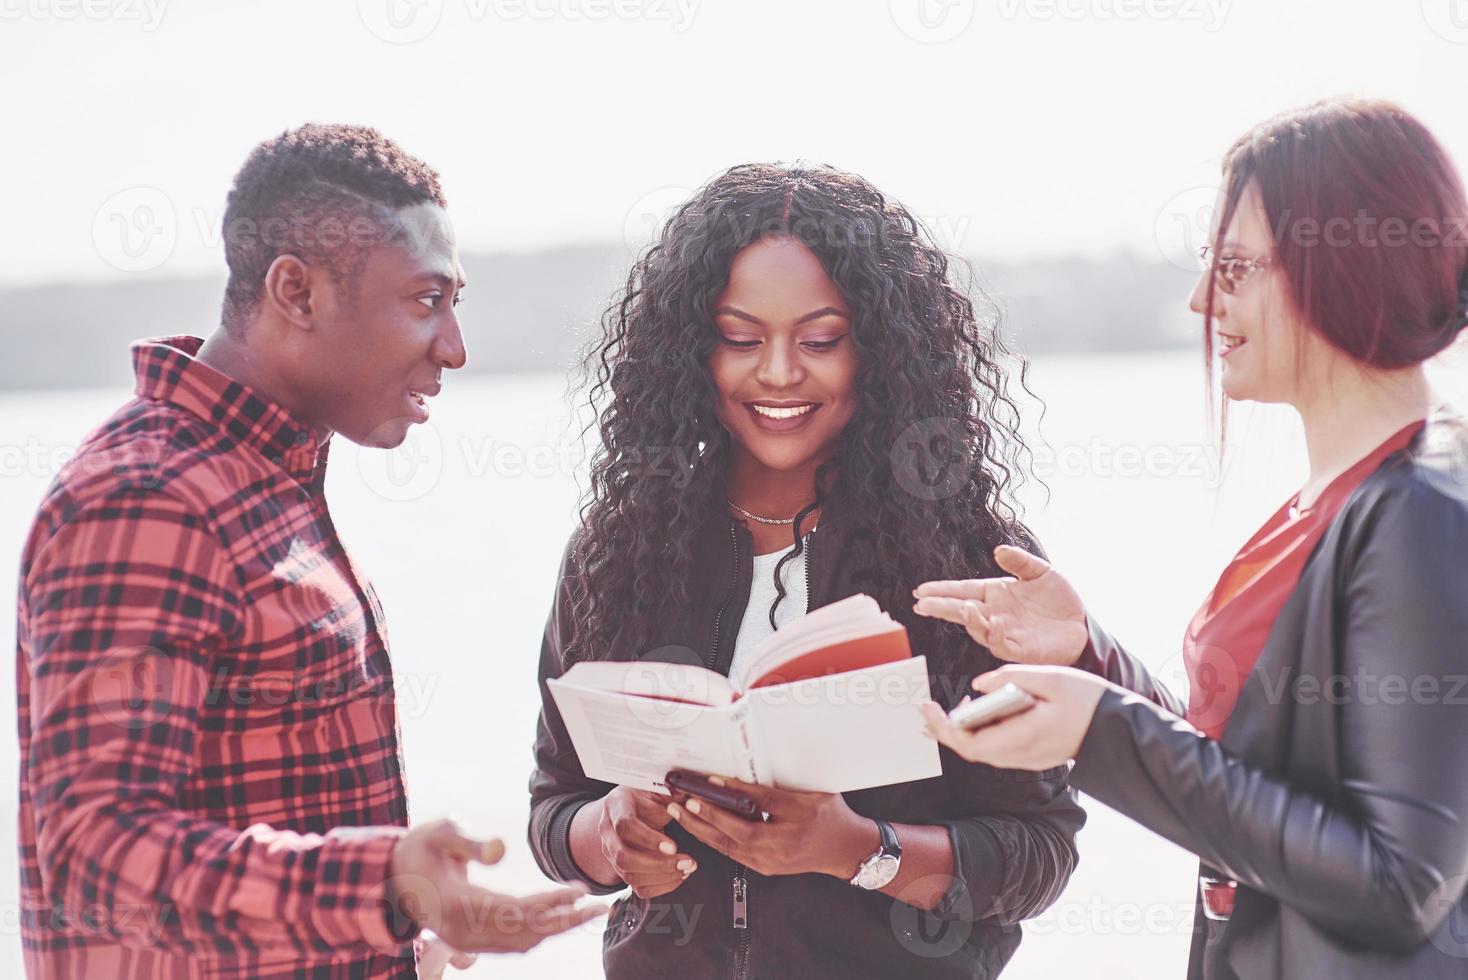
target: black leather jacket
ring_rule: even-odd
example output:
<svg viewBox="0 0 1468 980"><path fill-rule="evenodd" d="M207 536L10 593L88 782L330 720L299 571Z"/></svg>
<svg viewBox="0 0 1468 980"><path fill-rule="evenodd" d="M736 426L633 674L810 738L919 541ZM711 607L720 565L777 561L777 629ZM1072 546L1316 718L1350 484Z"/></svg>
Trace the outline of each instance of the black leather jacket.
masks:
<svg viewBox="0 0 1468 980"><path fill-rule="evenodd" d="M1082 665L1137 693L1104 695L1071 777L1077 787L1201 857L1204 871L1239 881L1235 913L1224 923L1198 918L1188 976L1197 980L1273 978L1468 978L1468 769L1463 762L1468 746L1468 424L1457 415L1437 415L1408 449L1392 455L1356 491L1323 536L1285 606L1218 742L1207 739L1176 717L1182 706L1096 625Z"/></svg>
<svg viewBox="0 0 1468 980"><path fill-rule="evenodd" d="M829 876L816 874L765 877L740 867L671 824L666 830L698 863L698 870L677 891L649 902L629 893L615 903L604 933L604 967L612 980L678 977L988 978L997 975L1021 941L1018 921L1044 911L1062 892L1078 860L1073 839L1085 820L1061 769L1043 773L1004 771L966 763L944 749L941 777L844 794L853 811L895 822L946 826L953 846L955 883L935 914ZM622 890L597 886L573 863L567 835L576 810L614 787L585 777L545 681L563 672L562 641L569 629L564 568L544 637L539 670L543 703L535 745L536 767L531 779L530 845L542 870L555 881L582 881L600 895ZM726 675L750 589L752 542L746 530L719 515L701 534L694 594L701 597L692 613L671 615L655 656L701 662ZM838 513L829 506L811 540L808 569L810 606L819 606L860 591L850 583ZM945 648L914 651L927 655L934 698L949 708L966 692L969 679L996 664L955 626ZM749 929L733 929L733 892L740 882L746 891Z"/></svg>

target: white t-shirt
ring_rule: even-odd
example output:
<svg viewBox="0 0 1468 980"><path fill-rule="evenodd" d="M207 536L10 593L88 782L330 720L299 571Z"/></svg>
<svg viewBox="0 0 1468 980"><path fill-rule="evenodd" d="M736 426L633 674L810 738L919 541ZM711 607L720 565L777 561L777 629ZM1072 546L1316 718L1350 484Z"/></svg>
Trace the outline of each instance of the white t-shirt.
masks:
<svg viewBox="0 0 1468 980"><path fill-rule="evenodd" d="M795 549L793 545L789 549L768 555L754 555L750 597L736 637L735 649L730 669L731 676L753 648L772 633L769 618L770 609L776 599L775 574L778 562ZM806 560L804 550L801 555L788 562L781 573L786 594L776 611L776 624L781 627L806 614L808 590L806 575ZM804 548L809 549L809 539L804 542Z"/></svg>

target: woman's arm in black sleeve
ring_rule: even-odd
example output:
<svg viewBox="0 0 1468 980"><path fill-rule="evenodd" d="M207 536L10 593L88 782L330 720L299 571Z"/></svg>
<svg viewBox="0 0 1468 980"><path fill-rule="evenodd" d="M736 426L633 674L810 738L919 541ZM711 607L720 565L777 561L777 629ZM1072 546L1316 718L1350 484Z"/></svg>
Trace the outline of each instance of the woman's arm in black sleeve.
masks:
<svg viewBox="0 0 1468 980"><path fill-rule="evenodd" d="M540 652L538 680L542 706L537 725L534 753L536 766L529 783L531 797L528 836L531 851L542 871L555 881L584 883L592 894L610 894L625 888L625 884L605 885L588 876L573 860L570 839L572 821L580 807L603 798L614 786L586 777L546 681L564 673L564 640L570 632L566 578L570 571L572 546L568 546L558 578L555 601L547 621Z"/></svg>
<svg viewBox="0 0 1468 980"><path fill-rule="evenodd" d="M1468 773L1461 764L1462 745L1468 744L1468 713L1453 685L1463 680L1468 653L1468 507L1459 497L1421 481L1388 487L1358 519L1363 543L1351 554L1342 554L1340 621L1333 627L1345 697L1341 699L1338 748L1343 779L1335 803L1245 763L1176 717L1137 697L1112 690L1103 696L1076 763L1074 784L1249 886L1266 893L1329 930L1384 951L1407 952L1425 942L1454 904L1438 893L1445 885L1460 891L1468 866ZM1389 697L1386 679L1395 677L1404 689Z"/></svg>

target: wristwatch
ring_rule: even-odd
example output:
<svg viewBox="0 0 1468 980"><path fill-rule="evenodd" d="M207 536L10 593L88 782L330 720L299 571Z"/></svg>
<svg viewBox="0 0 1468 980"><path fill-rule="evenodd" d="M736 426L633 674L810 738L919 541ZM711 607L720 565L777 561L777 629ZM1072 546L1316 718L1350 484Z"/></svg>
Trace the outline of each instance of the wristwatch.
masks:
<svg viewBox="0 0 1468 980"><path fill-rule="evenodd" d="M876 890L886 886L896 877L900 865L901 847L894 827L887 821L875 819L880 834L881 842L879 849L863 861L850 883L855 886L868 890Z"/></svg>

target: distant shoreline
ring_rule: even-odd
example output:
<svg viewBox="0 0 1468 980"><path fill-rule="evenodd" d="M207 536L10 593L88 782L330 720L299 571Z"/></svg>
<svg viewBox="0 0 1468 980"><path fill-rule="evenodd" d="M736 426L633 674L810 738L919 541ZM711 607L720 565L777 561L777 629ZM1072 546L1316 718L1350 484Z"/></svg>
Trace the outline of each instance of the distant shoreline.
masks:
<svg viewBox="0 0 1468 980"><path fill-rule="evenodd" d="M132 383L126 345L136 338L183 333L207 335L217 322L224 275L173 277L154 272L119 282L0 287L0 332L6 356L0 359L0 391L62 390ZM1102 258L1038 259L1019 263L972 259L984 293L998 303L1005 338L1025 354L1147 351L1177 349L1197 343L1197 323L1184 304L1194 275L1161 259L1121 253ZM631 254L621 243L557 247L535 252L470 253L462 257L469 284L460 314L470 354L467 374L569 370L627 272Z"/></svg>

